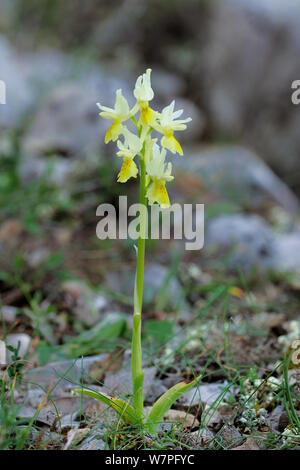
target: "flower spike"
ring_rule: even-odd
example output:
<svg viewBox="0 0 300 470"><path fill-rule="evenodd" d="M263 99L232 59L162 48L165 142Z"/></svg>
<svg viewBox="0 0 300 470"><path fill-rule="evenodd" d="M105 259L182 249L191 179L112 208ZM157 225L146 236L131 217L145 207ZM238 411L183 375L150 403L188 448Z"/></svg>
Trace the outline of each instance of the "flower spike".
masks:
<svg viewBox="0 0 300 470"><path fill-rule="evenodd" d="M100 110L100 116L105 119L109 119L113 121L105 136L105 143L112 141L117 141L118 150L117 156L123 158L123 163L118 176L118 182L125 183L131 178L136 178L139 170L134 160L136 156L143 160L147 173L145 178L146 184L146 195L150 205L157 203L163 208L170 207L170 202L165 183L173 179L171 163L165 164L166 150L183 155L181 145L174 136L174 132L187 129L186 123L190 122L192 118L179 119L184 110L175 110L175 100L163 109L161 113L150 108L149 103L154 97L151 81L151 69L149 68L137 78L133 94L136 99L136 104L130 109L127 101L122 94L122 89L117 90L114 108L109 108L98 103ZM133 134L123 123L132 119L138 131L138 135ZM157 144L157 140L150 137L153 129L162 134L160 142L163 149L162 151ZM140 116L138 122L134 116L140 110ZM120 135L124 135L124 141L118 140Z"/></svg>

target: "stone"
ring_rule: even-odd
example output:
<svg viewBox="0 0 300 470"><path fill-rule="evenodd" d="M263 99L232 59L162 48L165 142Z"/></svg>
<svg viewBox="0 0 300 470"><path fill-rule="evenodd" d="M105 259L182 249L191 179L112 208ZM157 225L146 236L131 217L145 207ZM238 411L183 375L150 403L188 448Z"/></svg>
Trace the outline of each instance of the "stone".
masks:
<svg viewBox="0 0 300 470"><path fill-rule="evenodd" d="M295 229L294 232L282 234L276 232L259 216L255 215L233 214L225 214L212 219L208 224L206 236L206 248L209 250L214 247L221 250L234 248L234 253L229 257L228 265L230 269L235 269L239 268L246 271L255 266L262 270L271 269L277 272L300 272L300 230Z"/></svg>
<svg viewBox="0 0 300 470"><path fill-rule="evenodd" d="M132 393L131 372L131 368L130 364L114 374L107 374L104 381L104 385L108 392L114 393L121 396L127 395ZM143 367L144 375L144 380L143 391L144 397L146 397L152 384L156 374L156 367Z"/></svg>
<svg viewBox="0 0 300 470"><path fill-rule="evenodd" d="M222 396L222 400L224 397L223 390L227 385L227 381L222 383L205 383L193 388L187 392L179 398L177 403L186 408L193 406L198 406L202 405L204 407L205 405L210 406L217 400Z"/></svg>
<svg viewBox="0 0 300 470"><path fill-rule="evenodd" d="M145 300L149 302L154 297L158 294L166 281L169 275L169 270L165 267L159 264L155 263L150 263L146 265L144 277L144 292ZM183 291L177 279L173 275L167 283L167 293L168 297L167 302L173 305L177 305L182 302L183 296Z"/></svg>
<svg viewBox="0 0 300 470"><path fill-rule="evenodd" d="M269 420L271 430L273 429L276 431L278 431L279 422L280 418L284 412L284 408L282 405L278 405L273 409L268 418L268 422Z"/></svg>
<svg viewBox="0 0 300 470"><path fill-rule="evenodd" d="M223 135L239 137L262 155L279 173L292 176L300 167L299 162L300 135L298 131L300 123L299 109L291 103L291 83L300 76L299 63L293 59L300 54L300 4L295 0L255 0L250 2L246 0L228 0L224 2L215 2L211 9L209 26L205 38L206 43L203 68L200 68L193 85L197 86L198 73L203 72L203 90L214 130Z"/></svg>
<svg viewBox="0 0 300 470"><path fill-rule="evenodd" d="M110 301L105 296L100 293L95 292L90 289L88 285L81 281L73 280L63 282L61 288L66 302L77 318L86 324L90 326L96 325L108 310L110 305Z"/></svg>
<svg viewBox="0 0 300 470"><path fill-rule="evenodd" d="M167 422L161 422L163 423L159 423L158 429L158 433L160 433L164 434L169 433L172 429L172 424ZM149 411L150 413L150 410Z"/></svg>
<svg viewBox="0 0 300 470"><path fill-rule="evenodd" d="M275 258L272 266L274 270L282 272L300 272L300 231L294 233L279 235L276 240L276 258Z"/></svg>
<svg viewBox="0 0 300 470"><path fill-rule="evenodd" d="M191 439L191 443L194 447L198 448L206 447L204 446L209 446L211 441L214 439L214 433L210 430L208 428L202 427L200 429L189 434L189 438Z"/></svg>
<svg viewBox="0 0 300 470"><path fill-rule="evenodd" d="M30 336L24 333L21 333L17 334L11 334L7 335L6 340L6 345L12 346L12 347L16 349L18 348L18 344L20 344L20 346L18 352L18 356L22 358L24 358L26 355L28 351L31 341L31 340ZM8 363L12 361L12 358L13 354L11 351L7 351L7 361Z"/></svg>
<svg viewBox="0 0 300 470"><path fill-rule="evenodd" d="M1 73L1 79L6 83L6 105L1 105L0 122L0 128L6 128L15 127L20 123L21 118L32 103L32 96L28 84L24 79L22 72L22 69L17 56L12 46L4 36L0 36L0 51Z"/></svg>
<svg viewBox="0 0 300 470"><path fill-rule="evenodd" d="M217 407L211 406L213 405L206 404L206 405L202 414L201 419L201 424L205 427L207 427L213 431L219 431L223 424L224 424L224 421L223 417L218 410Z"/></svg>
<svg viewBox="0 0 300 470"><path fill-rule="evenodd" d="M261 450L261 448L259 444L259 441L253 438L247 438L245 442L241 445L237 447L231 448L231 450L246 450L250 451L257 450Z"/></svg>
<svg viewBox="0 0 300 470"><path fill-rule="evenodd" d="M161 396L168 390L167 387L164 386L160 380L155 380L151 385L146 396L146 401L150 402L152 404Z"/></svg>
<svg viewBox="0 0 300 470"><path fill-rule="evenodd" d="M153 303L157 297L166 281L167 281L166 303L174 308L180 304L184 303L184 295L182 287L176 277L172 276L168 282L167 280L169 272L167 268L157 263L150 263L145 265L144 284L144 300L145 304ZM130 270L125 268L108 274L106 280L107 287L112 291L121 293L127 295L131 292L133 295L134 287L134 282L135 274L134 270Z"/></svg>
<svg viewBox="0 0 300 470"><path fill-rule="evenodd" d="M225 214L217 217L209 222L207 230L206 239L207 248L213 247L222 248L227 248L234 247L234 253L230 257L229 264L229 268L235 268L239 267L246 271L253 266L259 266L263 268L270 267L276 254L276 247L275 238L270 228L262 218L256 215L230 214L230 215Z"/></svg>
<svg viewBox="0 0 300 470"><path fill-rule="evenodd" d="M180 428L185 429L190 429L197 428L201 425L200 424L197 418L193 415L180 410L170 409L164 416L164 421L168 421L171 423L176 423Z"/></svg>
<svg viewBox="0 0 300 470"><path fill-rule="evenodd" d="M75 68L72 59L60 52L49 48L40 48L37 52L18 54L13 47L5 37L0 36L0 60L2 65L1 70L1 80L4 80L6 84L6 101L7 105L1 107L0 122L0 128L15 128L22 124L22 121L27 114L32 111L40 97L44 95L64 80L68 79L74 75Z"/></svg>
<svg viewBox="0 0 300 470"><path fill-rule="evenodd" d="M5 367L6 365L6 345L4 341L0 340L0 367Z"/></svg>
<svg viewBox="0 0 300 470"><path fill-rule="evenodd" d="M87 65L83 71L78 72L78 65L75 60L64 56L59 56L54 52L41 50L38 57L32 57L27 61L29 71L32 67L38 67L37 62L42 70L48 70L42 62L48 63L52 66L57 63L57 67L52 67L50 76L47 81L47 72L42 77L38 74L36 80L40 80L42 91L39 104L22 142L22 149L23 156L19 170L21 181L25 183L39 178L47 172L51 183L63 187L67 181L88 175L98 167L100 158L107 154L104 138L109 122L99 118L99 111L96 103L99 101L109 106L115 102L115 89L122 88L124 94L128 96L128 87L126 82L119 79L117 74L113 75L109 74L109 67L102 69L93 64ZM62 59L65 63L64 67L60 67L59 63ZM58 77L60 68L66 71ZM46 87L51 81L51 86Z"/></svg>
<svg viewBox="0 0 300 470"><path fill-rule="evenodd" d="M88 438L86 438L81 444L79 448L79 450L101 450L99 451L105 450L106 446L104 441L100 439Z"/></svg>
<svg viewBox="0 0 300 470"><path fill-rule="evenodd" d="M43 387L47 391L50 385L52 377L54 378L53 385L55 387L51 395L54 397L63 398L69 395L72 390L77 387L80 387L82 383L85 383L89 381L89 373L91 368L95 362L105 361L107 354L101 354L94 356L86 357L75 360L69 360L54 362L42 367L34 368L25 373L26 380L29 382L35 383Z"/></svg>
<svg viewBox="0 0 300 470"><path fill-rule="evenodd" d="M36 249L29 253L25 257L26 261L30 267L31 268L35 269L42 266L47 260L50 256L51 254L50 252L47 248L43 247L42 248Z"/></svg>
<svg viewBox="0 0 300 470"><path fill-rule="evenodd" d="M89 431L89 427L84 427L86 428L81 428L73 429L69 430L67 434L67 440L63 448L63 450L69 450L79 442L87 435Z"/></svg>
<svg viewBox="0 0 300 470"><path fill-rule="evenodd" d="M18 308L14 306L7 305L3 305L1 309L2 315L5 322L10 323L14 323L16 319L18 311ZM0 316L1 318L1 313Z"/></svg>
<svg viewBox="0 0 300 470"><path fill-rule="evenodd" d="M67 83L55 89L40 108L29 131L25 137L24 144L24 152L32 155L44 155L50 152L65 156L72 155L81 154L92 149L97 149L102 144L105 132L105 124L101 125L102 121L99 119L96 105L97 95L95 91L88 92L79 86L72 83Z"/></svg>
<svg viewBox="0 0 300 470"><path fill-rule="evenodd" d="M271 331L271 330L278 331L283 333L285 331L283 326L286 320L286 318L285 314L268 312L259 312L254 316L252 321L255 326L259 328L259 329L268 333L272 332Z"/></svg>
<svg viewBox="0 0 300 470"><path fill-rule="evenodd" d="M108 448L105 442L105 436L108 430L106 426L104 424L100 423L92 427L89 432L87 437L84 439L80 445L79 450L103 450L108 449Z"/></svg>
<svg viewBox="0 0 300 470"><path fill-rule="evenodd" d="M278 431L282 433L286 428L286 427L290 425L290 421L288 416L286 412L284 411L283 411L280 416L279 419L277 429L278 427ZM296 411L296 413L299 420L300 418L300 412L298 411Z"/></svg>
<svg viewBox="0 0 300 470"><path fill-rule="evenodd" d="M274 202L284 208L291 213L295 213L299 208L299 202L297 198L289 188L268 166L260 157L245 147L239 146L229 146L225 147L217 146L211 146L206 148L190 147L185 151L187 157L176 162L176 166L179 165L188 170L194 175L198 177L204 186L224 199L240 205L245 208L257 210L265 205L269 202Z"/></svg>
<svg viewBox="0 0 300 470"><path fill-rule="evenodd" d="M42 429L38 429L31 427L29 432L27 435L27 440L33 443L38 445L38 450L48 449L48 445L52 443L59 445L63 439L61 435L55 432L50 431L48 428L43 427ZM19 425L18 428L20 430L28 430L28 425Z"/></svg>
<svg viewBox="0 0 300 470"><path fill-rule="evenodd" d="M36 420L49 426L59 428L59 419L65 416L75 415L78 413L84 413L86 405L91 399L84 397L83 399L79 396L69 396L71 395L59 398L54 398L53 401L47 399L39 412ZM30 403L34 403L34 406L26 404L30 400L26 399L26 400L18 412L18 417L32 419L36 413L46 394L44 393L41 400L35 402L33 398ZM62 428L69 426L62 425Z"/></svg>
<svg viewBox="0 0 300 470"><path fill-rule="evenodd" d="M64 184L66 178L80 170L80 159L76 165L70 157L79 156L93 152L98 152L103 145L105 130L105 122L99 119L96 105L97 99L97 92L83 89L78 85L70 83L56 88L40 108L36 115L30 128L24 138L23 145L24 158L22 160L20 168L20 177L24 183L40 177L50 168L51 172L51 181L59 185ZM50 153L56 157L52 169L47 157Z"/></svg>
<svg viewBox="0 0 300 470"><path fill-rule="evenodd" d="M218 439L223 449L230 449L234 447L236 447L242 444L244 440L244 439L236 427L232 425L226 425L218 434Z"/></svg>

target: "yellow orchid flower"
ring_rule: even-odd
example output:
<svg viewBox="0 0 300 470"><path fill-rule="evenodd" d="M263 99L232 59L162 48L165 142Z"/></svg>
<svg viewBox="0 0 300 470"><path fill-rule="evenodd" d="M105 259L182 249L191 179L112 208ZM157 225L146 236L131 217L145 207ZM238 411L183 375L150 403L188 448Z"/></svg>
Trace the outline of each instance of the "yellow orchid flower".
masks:
<svg viewBox="0 0 300 470"><path fill-rule="evenodd" d="M155 123L153 127L159 132L164 135L161 140L161 145L166 148L170 150L174 154L178 153L183 156L183 152L180 144L174 136L174 131L181 131L186 129L186 123L191 121L193 119L189 118L182 120L176 119L181 116L183 112L183 110L174 111L175 99L171 104L163 109L161 114L159 123Z"/></svg>
<svg viewBox="0 0 300 470"><path fill-rule="evenodd" d="M97 103L97 105L102 112L98 115L105 119L109 119L114 120L112 124L109 128L105 136L105 142L106 144L111 141L116 141L119 136L123 132L123 128L122 123L130 118L130 111L129 106L127 100L123 97L121 88L116 91L116 97L115 104L114 108L110 108Z"/></svg>
<svg viewBox="0 0 300 470"><path fill-rule="evenodd" d="M123 157L123 163L117 181L123 183L127 182L129 178L133 177L136 178L138 173L138 169L134 161L135 156L141 151L143 144L139 137L132 133L127 128L123 126L124 142L123 144L120 140L117 141L117 145L119 149L117 153L117 157Z"/></svg>
<svg viewBox="0 0 300 470"><path fill-rule="evenodd" d="M147 176L150 181L146 194L150 205L156 202L159 203L162 208L168 208L170 205L169 197L165 185L165 183L174 179L171 175L172 169L172 165L169 161L165 169L165 164L166 150L164 149L160 150L158 145L154 142L152 150L152 158L146 166Z"/></svg>
<svg viewBox="0 0 300 470"><path fill-rule="evenodd" d="M154 122L158 115L157 112L150 108L149 103L154 97L154 93L151 86L151 69L147 69L146 72L137 79L134 91L134 95L137 100L136 108L134 108L135 112L140 108L140 119L141 123L145 126L153 126Z"/></svg>

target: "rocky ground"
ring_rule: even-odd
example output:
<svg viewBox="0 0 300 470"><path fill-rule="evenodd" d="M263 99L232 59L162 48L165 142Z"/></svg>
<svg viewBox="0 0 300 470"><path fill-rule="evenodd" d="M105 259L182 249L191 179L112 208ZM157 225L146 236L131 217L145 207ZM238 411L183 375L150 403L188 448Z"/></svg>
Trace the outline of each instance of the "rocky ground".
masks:
<svg viewBox="0 0 300 470"><path fill-rule="evenodd" d="M1 78L9 84L7 102L0 113L0 280L1 296L0 359L2 380L0 418L0 449L246 449L300 449L299 305L300 297L299 138L300 113L290 103L288 84L297 76L297 62L293 59L300 49L298 3L291 0L284 2L230 0L203 7L203 29L195 20L195 2L188 2L184 10L176 0L171 21L166 7L162 9L159 21L150 20L158 2L130 1L100 9L98 18L87 6L84 12L89 34L82 30L75 9L56 40L44 40L37 49L36 24L45 20L20 12L11 19L12 2L0 2L5 14L0 21ZM183 379L202 373L202 382L176 402L161 424L158 439L122 425L108 409L92 398L78 398L71 391L83 384L127 397L130 393L130 340L135 253L133 243L121 240L101 242L96 238L96 207L102 202L116 202L124 187L114 184L119 167L110 147L104 147L105 123L97 117L96 101L111 104L115 90L120 87L129 101L131 85L146 63L152 65L156 104L163 105L174 99L193 120L183 142L185 157L174 160L175 180L169 190L172 202L205 204L205 247L199 252L185 251L182 241L148 241L145 277L145 308L143 316L143 349L146 411L166 389ZM7 23L22 21L24 28L15 42L8 32ZM70 51L76 31L84 51ZM125 186L130 200L136 202L135 184ZM152 49L144 39L155 25ZM235 14L232 28L225 27ZM90 44L101 50L92 53ZM262 55L253 54L259 48Z"/></svg>

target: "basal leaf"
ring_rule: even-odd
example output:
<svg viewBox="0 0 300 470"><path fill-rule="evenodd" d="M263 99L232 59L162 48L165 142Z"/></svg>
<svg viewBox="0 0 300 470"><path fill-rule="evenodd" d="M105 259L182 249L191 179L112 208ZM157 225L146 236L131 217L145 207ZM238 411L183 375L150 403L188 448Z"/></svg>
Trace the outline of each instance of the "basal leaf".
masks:
<svg viewBox="0 0 300 470"><path fill-rule="evenodd" d="M184 382L177 384L171 388L160 397L153 406L149 414L148 418L146 422L146 430L152 434L156 433L159 425L162 421L165 414L171 407L176 400L184 393L189 390L193 388L201 378L201 375L190 383Z"/></svg>
<svg viewBox="0 0 300 470"><path fill-rule="evenodd" d="M116 411L119 415L124 421L125 423L134 424L142 424L142 418L138 411L133 408L129 403L119 398L115 397L109 396L105 394L86 389L77 389L73 392L83 395L92 397L101 401Z"/></svg>

